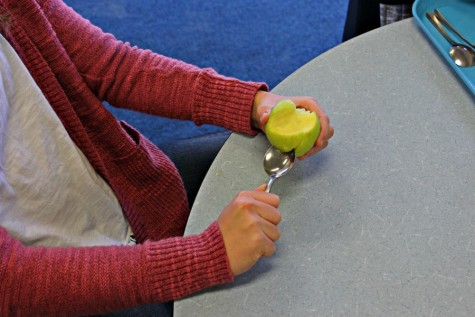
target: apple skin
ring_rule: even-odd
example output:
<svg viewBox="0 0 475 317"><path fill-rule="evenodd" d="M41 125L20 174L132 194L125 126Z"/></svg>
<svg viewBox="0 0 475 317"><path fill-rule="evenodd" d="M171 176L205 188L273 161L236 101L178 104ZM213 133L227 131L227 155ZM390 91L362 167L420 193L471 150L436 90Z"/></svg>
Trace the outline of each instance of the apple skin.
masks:
<svg viewBox="0 0 475 317"><path fill-rule="evenodd" d="M306 109L298 108L293 101L286 99L278 102L271 111L266 127L266 135L270 143L282 152L287 152L294 150L297 157L303 156L307 152L314 146L315 142L319 135L320 131L320 122L316 113L307 111Z"/></svg>

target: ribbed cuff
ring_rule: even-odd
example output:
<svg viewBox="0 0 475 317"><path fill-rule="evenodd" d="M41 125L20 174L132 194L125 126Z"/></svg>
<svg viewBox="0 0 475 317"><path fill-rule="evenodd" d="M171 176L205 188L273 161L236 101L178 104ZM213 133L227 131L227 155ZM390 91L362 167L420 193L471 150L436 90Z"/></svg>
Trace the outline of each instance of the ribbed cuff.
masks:
<svg viewBox="0 0 475 317"><path fill-rule="evenodd" d="M205 69L199 76L195 90L196 99L194 103L193 119L196 124L212 124L221 126L235 132L240 132L248 134L254 134L258 132L251 128L251 116L254 97L258 90L269 90L268 86L264 83L250 82L244 82L237 79L218 75L213 69Z"/></svg>
<svg viewBox="0 0 475 317"><path fill-rule="evenodd" d="M152 297L152 301L157 301L161 302L178 299L196 292L208 287L228 282L232 282L234 278L229 265L223 239L219 228L217 222L213 222L204 232L198 235L163 240L156 243L152 242L148 243L148 257Z"/></svg>

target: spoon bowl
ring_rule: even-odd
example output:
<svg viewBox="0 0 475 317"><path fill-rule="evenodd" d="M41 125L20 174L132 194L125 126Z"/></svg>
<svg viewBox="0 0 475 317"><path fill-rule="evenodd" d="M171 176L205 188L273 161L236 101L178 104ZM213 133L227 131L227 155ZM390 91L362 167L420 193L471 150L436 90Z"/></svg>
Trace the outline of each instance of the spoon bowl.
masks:
<svg viewBox="0 0 475 317"><path fill-rule="evenodd" d="M475 65L475 55L474 51L470 48L462 44L458 44L452 46L449 52L449 54L456 65L462 67L470 67Z"/></svg>
<svg viewBox="0 0 475 317"><path fill-rule="evenodd" d="M270 177L265 191L270 192L271 187L277 178L281 177L285 174L293 167L295 160L295 151L286 152L282 152L272 146L266 151L264 158L263 164L266 172Z"/></svg>
<svg viewBox="0 0 475 317"><path fill-rule="evenodd" d="M457 66L464 67L471 67L475 65L475 51L468 46L455 42L448 34L444 29L437 17L434 13L427 13L426 15L429 20L436 28L445 39L451 44L451 48L449 54L452 59Z"/></svg>

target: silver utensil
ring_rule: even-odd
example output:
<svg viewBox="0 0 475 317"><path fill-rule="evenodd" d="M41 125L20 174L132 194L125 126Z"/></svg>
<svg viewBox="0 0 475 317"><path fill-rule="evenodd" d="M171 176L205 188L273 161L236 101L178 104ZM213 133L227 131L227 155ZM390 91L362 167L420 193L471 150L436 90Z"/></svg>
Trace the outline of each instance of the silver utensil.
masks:
<svg viewBox="0 0 475 317"><path fill-rule="evenodd" d="M465 45L455 42L447 33L438 19L434 13L426 13L426 16L429 20L436 28L443 37L451 44L451 48L449 54L452 59L455 63L457 65L461 67L470 67L475 65L475 51L469 47Z"/></svg>
<svg viewBox="0 0 475 317"><path fill-rule="evenodd" d="M475 48L475 44L471 42L466 38L457 30L455 28L442 14L438 9L435 9L434 12L435 16L439 19L439 21L447 27L453 32L461 39L466 43L473 48Z"/></svg>
<svg viewBox="0 0 475 317"><path fill-rule="evenodd" d="M277 178L281 177L285 174L293 167L295 160L295 151L287 152L282 152L272 146L265 153L263 165L266 172L270 177L265 191L270 192L271 187Z"/></svg>

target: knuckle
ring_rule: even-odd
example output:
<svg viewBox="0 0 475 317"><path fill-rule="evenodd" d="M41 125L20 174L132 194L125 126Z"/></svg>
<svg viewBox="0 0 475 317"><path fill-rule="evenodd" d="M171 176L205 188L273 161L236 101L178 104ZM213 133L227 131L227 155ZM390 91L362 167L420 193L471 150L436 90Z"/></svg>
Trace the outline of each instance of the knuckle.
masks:
<svg viewBox="0 0 475 317"><path fill-rule="evenodd" d="M257 221L254 217L248 217L247 225L250 232L255 233L260 232L260 227Z"/></svg>
<svg viewBox="0 0 475 317"><path fill-rule="evenodd" d="M247 192L239 192L235 198L234 202L242 209L250 209L250 207L254 204L252 199L250 197Z"/></svg>
<svg viewBox="0 0 475 317"><path fill-rule="evenodd" d="M245 191L241 191L235 196L235 200L239 201L246 198L247 196L247 192Z"/></svg>
<svg viewBox="0 0 475 317"><path fill-rule="evenodd" d="M262 232L261 232L254 234L252 240L254 247L258 249L262 249L265 246L266 242L266 238Z"/></svg>

